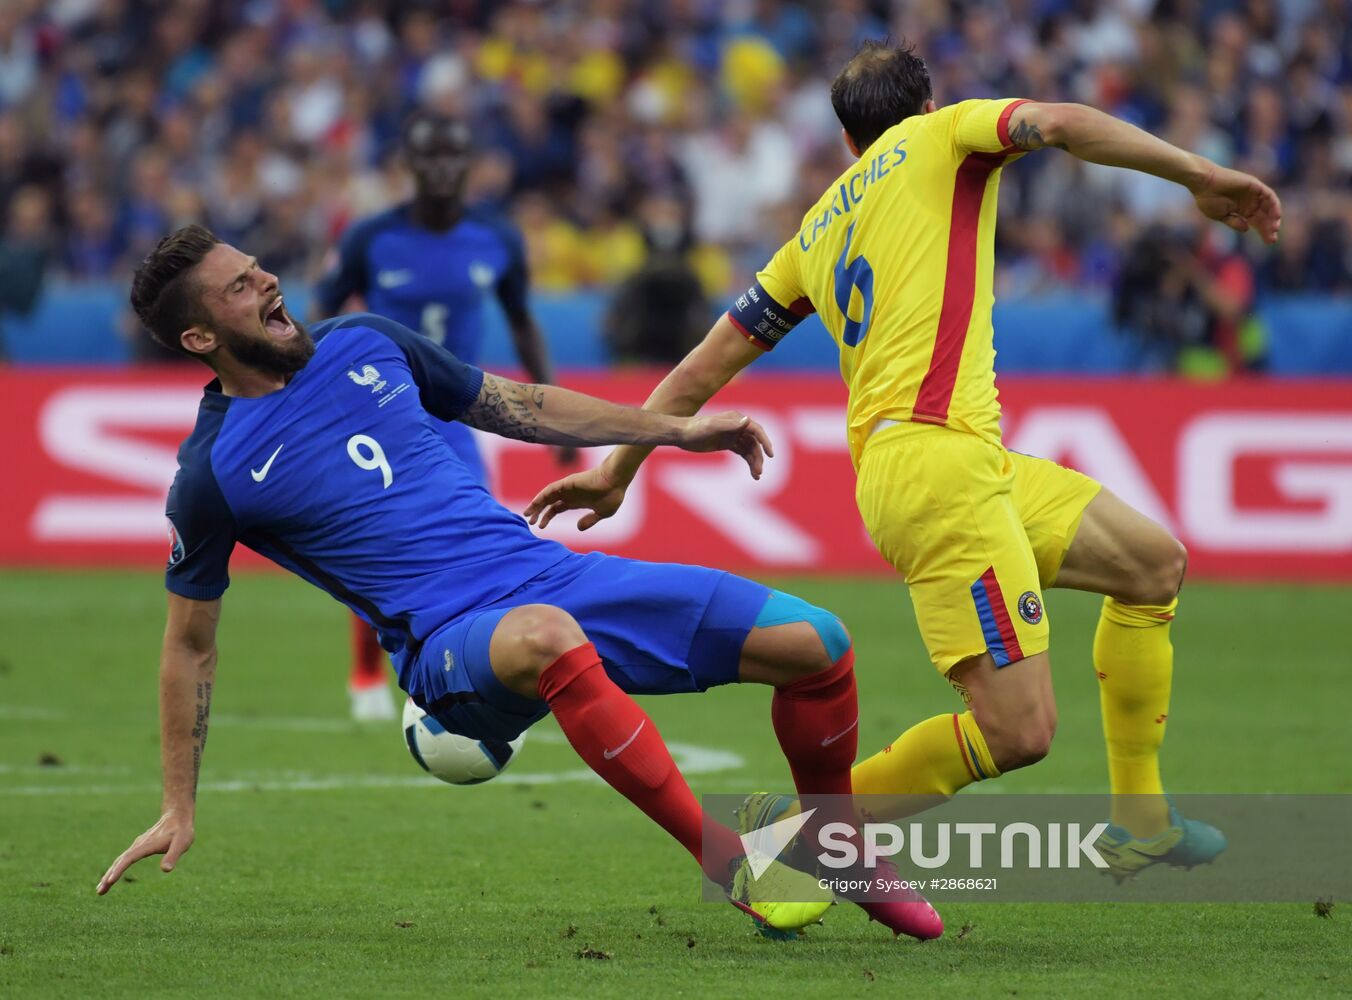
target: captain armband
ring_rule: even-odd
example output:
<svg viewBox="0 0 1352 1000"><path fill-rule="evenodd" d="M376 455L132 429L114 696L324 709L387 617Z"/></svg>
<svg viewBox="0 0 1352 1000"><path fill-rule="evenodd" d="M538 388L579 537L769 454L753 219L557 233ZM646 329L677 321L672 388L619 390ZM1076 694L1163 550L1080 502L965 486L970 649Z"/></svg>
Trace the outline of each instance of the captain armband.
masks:
<svg viewBox="0 0 1352 1000"><path fill-rule="evenodd" d="M807 297L801 297L788 307L779 304L765 289L758 280L748 291L738 297L727 314L734 326L755 345L767 351L773 349L801 320L815 311Z"/></svg>

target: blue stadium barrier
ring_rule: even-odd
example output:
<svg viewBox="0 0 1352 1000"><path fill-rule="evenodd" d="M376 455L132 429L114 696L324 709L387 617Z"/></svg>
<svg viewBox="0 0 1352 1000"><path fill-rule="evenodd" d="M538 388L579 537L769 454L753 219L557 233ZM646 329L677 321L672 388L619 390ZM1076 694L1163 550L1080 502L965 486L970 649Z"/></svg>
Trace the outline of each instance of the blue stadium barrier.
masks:
<svg viewBox="0 0 1352 1000"><path fill-rule="evenodd" d="M1301 296L1273 300L1259 311L1267 327L1270 371L1280 375L1314 375L1352 372L1352 300Z"/></svg>
<svg viewBox="0 0 1352 1000"><path fill-rule="evenodd" d="M26 317L0 311L0 336L3 340L4 358L19 363L65 363L114 364L127 361L129 353L126 341L117 331L126 302L126 289L117 286L101 284L48 286L36 307Z"/></svg>
<svg viewBox="0 0 1352 1000"><path fill-rule="evenodd" d="M1132 337L1113 328L1108 303L1101 298L1060 295L999 303L995 312L1000 371L1010 373L1110 374L1133 371L1137 354ZM38 307L29 316L0 315L0 334L6 358L17 363L119 364L130 360L128 342L117 330L126 320L125 287L112 284L50 285ZM1275 374L1295 376L1352 374L1352 300L1310 296L1270 298L1258 310L1268 332L1271 370ZM533 305L559 368L596 368L609 363L600 332L607 299L602 292L588 292L563 295L536 294ZM758 365L759 370L834 370L837 366L836 349L813 316ZM483 363L491 367L515 366L515 357L499 310L489 308ZM287 284L288 305L300 317L308 311L309 289Z"/></svg>

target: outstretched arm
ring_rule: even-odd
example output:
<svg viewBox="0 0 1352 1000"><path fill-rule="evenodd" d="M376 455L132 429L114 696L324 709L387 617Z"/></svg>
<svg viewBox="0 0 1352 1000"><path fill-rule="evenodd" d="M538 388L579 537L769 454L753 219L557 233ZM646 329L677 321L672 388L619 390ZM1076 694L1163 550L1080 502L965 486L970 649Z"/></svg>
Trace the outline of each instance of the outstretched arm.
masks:
<svg viewBox="0 0 1352 1000"><path fill-rule="evenodd" d="M1085 105L1029 102L1016 107L1009 120L1009 137L1012 144L1027 152L1047 146L1058 147L1085 161L1148 173L1187 187L1204 215L1242 233L1255 228L1266 243L1276 243L1281 219L1281 205L1276 193L1256 177L1220 166L1202 156L1181 149L1130 124Z"/></svg>
<svg viewBox="0 0 1352 1000"><path fill-rule="evenodd" d="M643 408L651 412L686 416L695 414L740 371L765 352L751 343L734 325L725 312L717 321L703 340L654 388ZM601 468L608 477L617 482L630 483L652 449L627 444L616 449L606 458Z"/></svg>
<svg viewBox="0 0 1352 1000"><path fill-rule="evenodd" d="M763 428L744 415L732 412L697 418L672 416L620 405L555 386L524 384L485 372L478 396L458 418L470 426L506 437L541 443L584 446L607 444L670 445L697 452L732 450L743 456L755 477L759 477L765 453L771 449Z"/></svg>
<svg viewBox="0 0 1352 1000"><path fill-rule="evenodd" d="M528 310L507 313L507 320L510 333L519 360L528 377L536 384L549 384L553 382L552 368L548 349L541 330ZM557 449L556 456L561 465L572 465L577 459L577 450L570 446L564 446Z"/></svg>
<svg viewBox="0 0 1352 1000"><path fill-rule="evenodd" d="M97 892L104 895L134 863L154 854L165 854L161 869L168 873L193 842L196 790L207 733L209 711L217 656L215 639L221 600L197 601L171 594L161 658L160 685L161 745L163 780L162 817L119 856L98 883Z"/></svg>
<svg viewBox="0 0 1352 1000"><path fill-rule="evenodd" d="M658 414L693 415L739 372L765 352L748 340L724 313L701 342L657 386L644 405L644 410ZM605 518L612 516L623 502L625 492L653 448L637 444L627 444L615 449L598 467L563 478L543 488L523 512L530 521L544 527L558 514L567 510L585 508L589 511L578 522L579 529L585 530ZM767 441L766 452L773 456ZM760 471L753 467L753 476Z"/></svg>

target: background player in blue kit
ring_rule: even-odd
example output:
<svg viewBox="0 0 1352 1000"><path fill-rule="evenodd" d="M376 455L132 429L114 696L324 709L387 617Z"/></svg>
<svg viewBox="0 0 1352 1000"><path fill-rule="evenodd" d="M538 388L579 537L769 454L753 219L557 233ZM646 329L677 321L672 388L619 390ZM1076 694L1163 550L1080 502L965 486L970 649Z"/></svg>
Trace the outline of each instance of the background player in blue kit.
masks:
<svg viewBox="0 0 1352 1000"><path fill-rule="evenodd" d="M435 425L448 419L513 438L552 444L672 444L692 451L735 450L758 476L769 445L762 429L738 413L684 419L623 407L555 387L522 384L483 372L394 321L364 313L323 322L311 334L288 314L275 277L201 227L191 226L163 239L136 272L131 297L136 313L159 341L206 362L218 376L204 391L195 428L183 444L166 507L174 539L167 571L168 616L160 667L163 815L104 873L97 890L104 894L132 863L162 853L169 871L193 841L196 791L216 666L216 633L231 551L240 541L331 594L379 629L405 691L450 731L477 739L512 739L550 711L574 749L595 772L677 839L740 907L770 926L793 930L819 918L831 903L814 892L816 878L777 864L772 878L751 879L742 843L733 831L707 820L651 720L629 694L687 692L741 680L773 685L772 723L801 795L836 795L834 811L823 806L814 822L849 817L850 770L857 747L858 709L850 638L835 617L796 598L716 570L579 554L533 534L523 519L500 506L454 455ZM888 902L859 904L894 931L937 937L943 924L924 900L902 892Z"/></svg>
<svg viewBox="0 0 1352 1000"><path fill-rule="evenodd" d="M490 291L500 304L523 369L533 384L553 382L547 347L528 307L528 272L522 236L510 223L490 213L466 209L465 188L471 154L471 135L464 121L421 109L413 113L403 126L401 150L415 182L413 199L354 224L341 239L336 263L315 287L315 311L320 318L333 316L357 299L365 309L417 331L465 361L477 364L481 353L485 310ZM387 690L381 650L372 629L354 616L352 635L353 656L348 683L355 719L394 719L395 709ZM440 423L441 432L458 457L487 486L487 473L471 432L460 422ZM561 463L576 461L575 448L559 449Z"/></svg>

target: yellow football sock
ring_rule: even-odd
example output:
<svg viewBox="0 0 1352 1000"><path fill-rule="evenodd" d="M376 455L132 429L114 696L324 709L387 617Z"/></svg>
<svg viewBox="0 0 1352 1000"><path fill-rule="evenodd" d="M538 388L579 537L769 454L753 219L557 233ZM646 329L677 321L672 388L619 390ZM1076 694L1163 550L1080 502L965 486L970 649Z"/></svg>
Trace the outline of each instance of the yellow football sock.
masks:
<svg viewBox="0 0 1352 1000"><path fill-rule="evenodd" d="M970 783L999 775L985 741L970 711L962 714L945 714L928 719L910 728L888 747L852 768L853 794L875 796L935 796L947 798ZM873 799L860 805L872 819L895 820L937 803L918 799L900 799L893 803Z"/></svg>
<svg viewBox="0 0 1352 1000"><path fill-rule="evenodd" d="M1168 809L1159 771L1159 749L1164 738L1171 686L1173 654L1169 631L1178 600L1164 606L1128 605L1106 597L1095 635L1093 658L1100 684L1103 725L1106 740L1110 783L1113 796L1111 819L1138 837L1149 838L1162 832L1168 827Z"/></svg>

